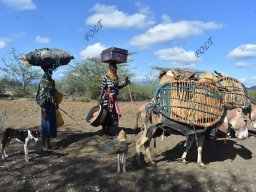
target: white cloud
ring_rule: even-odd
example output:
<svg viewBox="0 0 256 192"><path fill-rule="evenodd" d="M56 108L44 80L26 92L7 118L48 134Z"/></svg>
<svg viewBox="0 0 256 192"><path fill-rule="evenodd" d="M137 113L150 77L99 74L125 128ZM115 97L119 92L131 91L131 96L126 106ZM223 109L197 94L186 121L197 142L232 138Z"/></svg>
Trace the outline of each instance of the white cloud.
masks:
<svg viewBox="0 0 256 192"><path fill-rule="evenodd" d="M65 75L65 73L61 72L63 70L58 70L57 68L57 70L53 72L53 78L56 80L61 80Z"/></svg>
<svg viewBox="0 0 256 192"><path fill-rule="evenodd" d="M252 65L247 63L242 62L238 62L234 65L237 67L242 68L249 68L254 67Z"/></svg>
<svg viewBox="0 0 256 192"><path fill-rule="evenodd" d="M19 39L21 39L25 37L26 35L26 33L25 32L21 32L16 34L11 34L7 37L0 37L0 49L5 48L10 42L15 41Z"/></svg>
<svg viewBox="0 0 256 192"><path fill-rule="evenodd" d="M60 77L64 77L66 75L64 73L63 73L56 74Z"/></svg>
<svg viewBox="0 0 256 192"><path fill-rule="evenodd" d="M19 10L35 10L37 8L35 4L34 5L33 0L0 0L0 2L4 4L8 7L13 8Z"/></svg>
<svg viewBox="0 0 256 192"><path fill-rule="evenodd" d="M172 21L170 17L168 15L164 14L161 16L161 18L164 24L165 23L170 23Z"/></svg>
<svg viewBox="0 0 256 192"><path fill-rule="evenodd" d="M102 51L103 50L107 48L99 43L96 43L92 45L88 45L85 49L80 52L80 54L81 58L85 59L95 57L101 56L100 55Z"/></svg>
<svg viewBox="0 0 256 192"><path fill-rule="evenodd" d="M154 19L154 15L149 6L144 3L140 2L135 2L135 5L139 8L138 13L140 13L146 15L147 19L148 25L153 25L155 23Z"/></svg>
<svg viewBox="0 0 256 192"><path fill-rule="evenodd" d="M250 88L251 87L256 85L256 76L252 76L254 77L244 78L239 79L245 86L246 87Z"/></svg>
<svg viewBox="0 0 256 192"><path fill-rule="evenodd" d="M198 35L202 34L205 30L217 29L222 27L222 25L214 22L189 21L185 20L180 21L176 22L170 22L166 23L168 20L171 21L170 17L166 16L168 15L163 15L162 17L163 23L156 25L153 27L149 29L143 34L133 37L131 41L130 42L131 45L136 46L142 48L146 48L151 45L154 44L168 41L179 38L186 38L190 36Z"/></svg>
<svg viewBox="0 0 256 192"><path fill-rule="evenodd" d="M13 39L20 39L26 37L27 34L25 32L22 32L18 33L12 36Z"/></svg>
<svg viewBox="0 0 256 192"><path fill-rule="evenodd" d="M230 52L227 56L229 58L239 59L243 59L256 58L256 44L245 44L241 45L236 48Z"/></svg>
<svg viewBox="0 0 256 192"><path fill-rule="evenodd" d="M89 25L96 25L101 18L101 23L103 27L110 28L127 28L134 27L141 28L146 27L153 24L154 22L153 20L149 18L150 16L146 14L149 12L149 8L145 9L140 9L140 12L129 15L117 9L116 6L112 5L97 4L90 10L94 12L94 14L90 16L86 19L85 23Z"/></svg>
<svg viewBox="0 0 256 192"><path fill-rule="evenodd" d="M35 41L38 43L46 43L44 44L50 43L50 39L47 37L42 37L38 35L37 34Z"/></svg>
<svg viewBox="0 0 256 192"><path fill-rule="evenodd" d="M56 75L55 75L57 78L61 78L65 76L65 74L63 73L56 73Z"/></svg>
<svg viewBox="0 0 256 192"><path fill-rule="evenodd" d="M7 45L6 41L2 40L0 40L0 49L5 48Z"/></svg>
<svg viewBox="0 0 256 192"><path fill-rule="evenodd" d="M164 49L156 51L154 54L158 56L159 59L164 60L168 60L172 62L172 64L182 67L189 67L193 65L199 61L195 56L195 55L194 51L187 51L180 47L173 47L175 48Z"/></svg>

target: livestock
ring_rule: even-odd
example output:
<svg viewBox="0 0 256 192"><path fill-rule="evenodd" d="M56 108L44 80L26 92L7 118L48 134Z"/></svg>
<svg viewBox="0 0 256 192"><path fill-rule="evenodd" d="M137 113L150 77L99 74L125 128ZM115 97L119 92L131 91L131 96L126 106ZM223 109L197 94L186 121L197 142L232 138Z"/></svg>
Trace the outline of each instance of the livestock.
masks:
<svg viewBox="0 0 256 192"><path fill-rule="evenodd" d="M148 128L143 130L142 134L139 138L136 143L136 149L138 161L140 165L140 156L141 148L144 144L145 149L145 153L149 161L150 166L156 164L152 159L150 152L150 145L151 139L156 137L160 135L181 134L186 135L187 137L185 150L182 155L181 158L184 163L186 163L186 157L193 143L197 140L197 152L198 150L197 158L197 162L200 167L206 167L202 161L202 149L204 142L205 137L211 133L210 131L216 132L218 128L227 133L230 128L234 129L236 133L236 137L240 139L244 139L248 137L248 130L246 122L248 120L243 113L241 108L233 109L227 111L225 115L221 121L217 126L207 130L193 126L183 124L167 119L169 121L165 124L161 123L162 117L158 114L154 114L153 109L149 110L144 107L149 103L145 103L140 107L138 112L141 118L145 118L149 116L151 120L143 119L144 122L149 121ZM177 131L177 127L183 130L181 132ZM138 117L136 123L138 126ZM147 115L145 114L150 113Z"/></svg>
<svg viewBox="0 0 256 192"><path fill-rule="evenodd" d="M251 105L250 120L251 120L253 128L256 128L256 105L252 104Z"/></svg>

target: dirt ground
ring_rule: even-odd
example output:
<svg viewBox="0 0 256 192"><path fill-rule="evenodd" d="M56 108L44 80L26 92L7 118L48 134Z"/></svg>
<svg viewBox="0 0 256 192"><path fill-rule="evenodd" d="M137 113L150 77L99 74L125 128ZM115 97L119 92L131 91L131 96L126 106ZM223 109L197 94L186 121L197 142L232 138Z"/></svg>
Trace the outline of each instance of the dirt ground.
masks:
<svg viewBox="0 0 256 192"><path fill-rule="evenodd" d="M153 155L157 163L157 167L150 167L146 163L140 168L136 166L135 155L135 140L139 137L134 134L133 128L135 120L133 105L129 102L120 103L120 108L122 113L122 117L120 121L120 126L125 128L128 135L128 141L130 142L127 166L127 174L116 174L117 164L116 155L111 152L116 141L102 135L100 126L96 128L88 125L84 120L88 111L96 103L89 103L75 102L64 100L60 106L79 122L80 126L62 112L65 123L66 124L58 129L58 138L53 140L54 150L49 152L40 152L40 142L30 144L30 153L29 151L30 162L26 163L24 159L23 145L13 140L7 150L8 158L4 160L0 160L0 191L75 191L88 191L92 192L109 191L127 191L131 192L140 191L231 191L256 191L256 139L255 137L256 131L250 129L250 135L248 139L240 141L234 139L228 140L225 144L223 139L219 139L215 142L206 141L203 150L203 160L207 166L206 170L199 168L196 163L197 154L195 145L188 155L188 164L184 164L178 161L184 149L185 137L173 135L169 137L165 137L163 141L157 140L157 147L152 149ZM0 116L6 111L7 118L3 125L2 131L7 127L33 129L40 129L40 109L35 102L24 99L10 100L0 100ZM143 102L134 102L136 108Z"/></svg>

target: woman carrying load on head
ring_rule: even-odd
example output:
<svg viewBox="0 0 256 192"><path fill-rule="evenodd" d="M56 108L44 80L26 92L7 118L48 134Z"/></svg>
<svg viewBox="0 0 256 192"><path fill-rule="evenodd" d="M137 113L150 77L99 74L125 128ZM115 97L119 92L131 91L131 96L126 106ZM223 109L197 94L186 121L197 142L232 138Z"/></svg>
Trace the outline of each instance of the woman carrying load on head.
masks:
<svg viewBox="0 0 256 192"><path fill-rule="evenodd" d="M121 115L118 105L117 101L117 97L119 94L119 90L131 83L127 76L125 80L121 85L119 85L117 71L117 67L115 62L111 62L110 64L109 62L109 68L106 75L103 78L101 89L100 102L103 106L108 111L107 116L104 123L102 125L103 131L106 135L107 134L114 136L117 135L118 131L118 122Z"/></svg>
<svg viewBox="0 0 256 192"><path fill-rule="evenodd" d="M50 138L56 138L57 136L56 115L56 109L58 109L58 104L56 100L56 95L57 91L55 88L55 82L52 78L52 69L49 67L41 67L44 71L44 75L42 77L39 85L37 94L36 99L37 104L41 107L41 126L42 146L42 151L46 151L52 148L50 144Z"/></svg>

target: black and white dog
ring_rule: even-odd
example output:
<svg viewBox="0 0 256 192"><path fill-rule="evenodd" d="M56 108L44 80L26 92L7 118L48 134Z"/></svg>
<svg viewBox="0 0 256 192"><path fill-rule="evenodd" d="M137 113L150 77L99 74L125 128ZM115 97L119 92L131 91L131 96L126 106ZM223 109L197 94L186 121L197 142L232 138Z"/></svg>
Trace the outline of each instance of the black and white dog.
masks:
<svg viewBox="0 0 256 192"><path fill-rule="evenodd" d="M3 135L2 144L2 160L4 160L8 156L5 151L6 147L7 147L11 140L11 139L15 138L16 140L24 143L24 147L25 159L26 162L29 162L28 153L28 146L30 141L33 140L36 142L38 141L40 137L40 133L38 130L34 131L30 130L20 130L9 128L8 128L4 131Z"/></svg>

